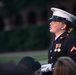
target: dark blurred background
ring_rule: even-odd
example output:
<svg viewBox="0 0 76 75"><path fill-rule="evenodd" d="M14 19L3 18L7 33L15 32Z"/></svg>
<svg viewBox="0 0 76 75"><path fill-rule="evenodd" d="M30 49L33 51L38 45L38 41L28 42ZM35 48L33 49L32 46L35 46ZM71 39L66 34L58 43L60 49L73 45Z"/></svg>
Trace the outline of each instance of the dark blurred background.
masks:
<svg viewBox="0 0 76 75"><path fill-rule="evenodd" d="M49 32L49 25L48 18L50 18L52 14L51 10L49 9L52 7L57 7L65 10L75 15L76 15L76 0L0 0L0 52L13 52L20 51L37 50L43 50L48 49L49 46L53 37L52 33ZM76 21L74 21L73 27L74 29L73 34L76 36L75 32L76 28Z"/></svg>

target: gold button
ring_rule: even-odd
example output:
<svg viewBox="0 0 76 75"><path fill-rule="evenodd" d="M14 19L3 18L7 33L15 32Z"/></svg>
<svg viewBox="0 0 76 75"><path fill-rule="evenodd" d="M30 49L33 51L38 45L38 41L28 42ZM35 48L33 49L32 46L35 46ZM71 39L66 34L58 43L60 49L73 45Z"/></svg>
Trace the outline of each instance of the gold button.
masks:
<svg viewBox="0 0 76 75"><path fill-rule="evenodd" d="M53 58L51 57L50 57L51 59Z"/></svg>
<svg viewBox="0 0 76 75"><path fill-rule="evenodd" d="M52 50L50 50L50 52L51 54Z"/></svg>

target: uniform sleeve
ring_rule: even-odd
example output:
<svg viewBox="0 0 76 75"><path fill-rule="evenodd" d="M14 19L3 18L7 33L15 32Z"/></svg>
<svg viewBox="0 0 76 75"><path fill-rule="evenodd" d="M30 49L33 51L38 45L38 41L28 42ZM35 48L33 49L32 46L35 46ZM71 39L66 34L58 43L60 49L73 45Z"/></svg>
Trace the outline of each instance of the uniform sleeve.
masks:
<svg viewBox="0 0 76 75"><path fill-rule="evenodd" d="M70 39L69 40L67 44L67 55L70 57L76 62L76 39L75 38L73 39L74 38Z"/></svg>

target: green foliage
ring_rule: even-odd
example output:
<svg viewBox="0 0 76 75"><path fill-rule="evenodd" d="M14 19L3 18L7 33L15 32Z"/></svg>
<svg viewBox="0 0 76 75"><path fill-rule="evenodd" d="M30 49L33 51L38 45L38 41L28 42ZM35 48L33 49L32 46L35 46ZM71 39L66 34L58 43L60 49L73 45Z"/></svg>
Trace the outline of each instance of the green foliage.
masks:
<svg viewBox="0 0 76 75"><path fill-rule="evenodd" d="M54 0L32 0L32 4L33 3L39 6L44 6L48 4L46 3L49 3L53 1Z"/></svg>
<svg viewBox="0 0 76 75"><path fill-rule="evenodd" d="M29 27L28 31L29 35L29 37L26 42L27 42L26 45L26 47L30 48L29 47L32 49L36 49L38 46L39 50L41 48L47 47L49 40L49 33L48 32L50 31L46 31L49 29L45 28L48 26L44 27L46 26L41 26L35 27L37 26L33 27L31 27L33 26Z"/></svg>
<svg viewBox="0 0 76 75"><path fill-rule="evenodd" d="M44 4L44 6L48 3L52 1L53 0L1 0L4 4L6 11L7 9L6 16L8 16L12 14L16 13L22 9L26 7L31 5L32 3L32 5L43 6Z"/></svg>
<svg viewBox="0 0 76 75"><path fill-rule="evenodd" d="M50 38L48 25L34 26L36 25L32 26L29 26L25 28L20 28L11 30L6 32L2 31L0 31L0 50L1 52L5 51L3 52L8 51L10 52L11 51L17 51L24 50L22 51L26 50L30 50L41 49L47 48L50 42Z"/></svg>

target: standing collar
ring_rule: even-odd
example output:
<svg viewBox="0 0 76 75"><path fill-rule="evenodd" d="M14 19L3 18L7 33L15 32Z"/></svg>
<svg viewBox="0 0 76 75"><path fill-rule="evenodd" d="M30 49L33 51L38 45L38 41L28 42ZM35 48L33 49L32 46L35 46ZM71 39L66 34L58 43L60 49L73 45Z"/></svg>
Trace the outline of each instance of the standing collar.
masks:
<svg viewBox="0 0 76 75"><path fill-rule="evenodd" d="M63 35L67 33L66 31L60 34L56 37L55 38L56 41L61 35Z"/></svg>

